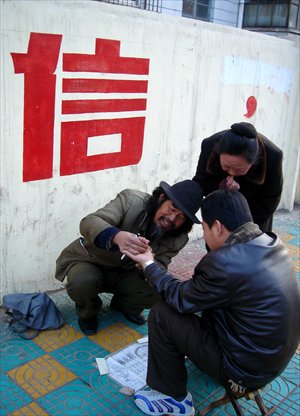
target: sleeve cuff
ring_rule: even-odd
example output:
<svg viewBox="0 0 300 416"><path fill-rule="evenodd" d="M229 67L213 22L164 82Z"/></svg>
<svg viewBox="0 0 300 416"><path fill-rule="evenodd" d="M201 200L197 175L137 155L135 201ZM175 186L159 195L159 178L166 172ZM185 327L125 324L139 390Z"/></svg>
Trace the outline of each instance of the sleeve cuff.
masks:
<svg viewBox="0 0 300 416"><path fill-rule="evenodd" d="M153 260L149 260L142 264L143 270L144 270L150 265L156 262Z"/></svg>
<svg viewBox="0 0 300 416"><path fill-rule="evenodd" d="M111 242L113 238L120 230L119 228L113 226L108 228L107 228L98 234L94 241L94 244L99 248L104 249L108 251L113 251L117 250L117 245L116 245Z"/></svg>

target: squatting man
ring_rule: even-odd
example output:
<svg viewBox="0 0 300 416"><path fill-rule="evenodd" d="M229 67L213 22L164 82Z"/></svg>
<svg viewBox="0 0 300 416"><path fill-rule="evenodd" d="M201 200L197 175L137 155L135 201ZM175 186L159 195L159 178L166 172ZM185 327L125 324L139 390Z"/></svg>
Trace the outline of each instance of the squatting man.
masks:
<svg viewBox="0 0 300 416"><path fill-rule="evenodd" d="M164 181L150 194L136 190L128 189L123 190L111 201L100 209L82 219L80 223L80 230L81 236L64 249L57 260L56 278L62 282L67 275L66 289L68 294L75 303L79 326L84 334L91 335L96 333L98 326L98 313L101 308L102 304L99 294L104 292L114 294L109 307L122 313L126 319L138 325L145 324L145 319L142 313L143 309L152 307L160 298L156 291L145 282L143 270L139 270L130 258L122 255L125 248L129 249L133 255L147 250L150 246L157 263L163 268L167 268L171 260L188 242L188 235L194 223L201 223L195 215L199 209L203 194L201 186L197 182L190 180L184 180L171 186Z"/></svg>
<svg viewBox="0 0 300 416"><path fill-rule="evenodd" d="M290 257L284 245L274 233L263 233L253 221L246 198L239 192L230 190L217 190L208 195L201 203L202 223L205 241L210 250L197 265L192 278L181 282L157 263L151 249L139 254L127 247L123 252L142 267L148 284L160 294L163 300L151 309L148 320L149 346L148 351L147 388L136 392L134 399L139 409L149 415L171 414L175 416L194 415L195 411L191 394L187 390L187 373L185 365L185 357L189 358L198 368L221 384L230 383L234 391L244 392L260 388L273 380L284 370L295 352L300 338L300 295L295 273Z"/></svg>

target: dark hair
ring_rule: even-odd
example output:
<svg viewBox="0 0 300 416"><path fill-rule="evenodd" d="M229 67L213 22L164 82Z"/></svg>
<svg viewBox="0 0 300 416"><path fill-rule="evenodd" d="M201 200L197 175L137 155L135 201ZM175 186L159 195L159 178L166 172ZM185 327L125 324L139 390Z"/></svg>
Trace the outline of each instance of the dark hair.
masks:
<svg viewBox="0 0 300 416"><path fill-rule="evenodd" d="M151 196L147 202L146 207L145 209L149 216L153 218L157 210L165 201L170 199L166 194L161 186L157 186L153 191ZM188 233L190 232L192 228L194 223L189 218L185 216L185 222L177 229L170 232L172 235L177 236L181 234L182 233ZM159 199L162 193L164 197L161 199Z"/></svg>
<svg viewBox="0 0 300 416"><path fill-rule="evenodd" d="M219 220L229 231L233 231L242 225L248 222L253 222L253 220L247 201L243 195L239 191L225 190L218 190L211 193L201 201L201 209L202 219L211 227L215 220Z"/></svg>
<svg viewBox="0 0 300 416"><path fill-rule="evenodd" d="M259 145L257 137L257 132L255 128L252 124L244 122L236 123L232 125L230 130L225 131L221 138L216 145L214 151L219 155L226 153L227 154L237 156L242 156L252 165L256 162L259 152Z"/></svg>

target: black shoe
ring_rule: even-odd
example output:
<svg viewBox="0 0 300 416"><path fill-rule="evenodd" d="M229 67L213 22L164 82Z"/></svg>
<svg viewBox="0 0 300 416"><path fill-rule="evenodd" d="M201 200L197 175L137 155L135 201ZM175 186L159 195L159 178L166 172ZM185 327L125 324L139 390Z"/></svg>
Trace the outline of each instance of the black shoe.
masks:
<svg viewBox="0 0 300 416"><path fill-rule="evenodd" d="M132 314L125 311L120 307L114 303L112 302L111 301L110 308L112 309L122 313L125 318L129 321L134 323L138 325L143 325L147 322L146 321L145 317L141 314Z"/></svg>
<svg viewBox="0 0 300 416"><path fill-rule="evenodd" d="M84 334L90 336L90 335L94 335L97 331L98 323L97 316L94 316L94 317L87 319L78 318L78 323L81 330Z"/></svg>

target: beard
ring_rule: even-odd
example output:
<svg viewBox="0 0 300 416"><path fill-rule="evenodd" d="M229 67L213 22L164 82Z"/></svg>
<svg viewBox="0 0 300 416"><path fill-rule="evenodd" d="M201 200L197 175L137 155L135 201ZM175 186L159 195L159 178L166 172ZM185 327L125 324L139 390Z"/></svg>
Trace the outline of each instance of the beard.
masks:
<svg viewBox="0 0 300 416"><path fill-rule="evenodd" d="M166 230L165 230L154 222L151 222L147 228L146 237L147 238L151 241L159 239L166 233Z"/></svg>

